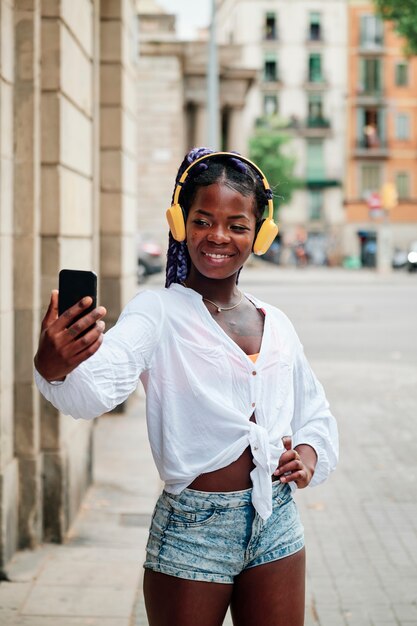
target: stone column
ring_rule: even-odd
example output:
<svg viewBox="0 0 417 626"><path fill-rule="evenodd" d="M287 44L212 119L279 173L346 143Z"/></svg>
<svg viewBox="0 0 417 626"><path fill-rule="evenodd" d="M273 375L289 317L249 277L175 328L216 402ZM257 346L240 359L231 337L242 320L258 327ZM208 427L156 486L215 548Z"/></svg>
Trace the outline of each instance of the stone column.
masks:
<svg viewBox="0 0 417 626"><path fill-rule="evenodd" d="M14 111L15 130L14 209L14 304L15 334L14 338L15 354L15 452L19 462L19 548L34 547L42 538L42 496L41 483L42 461L40 450L39 396L36 391L33 379L33 359L39 334L40 254L39 230L40 222L40 6L40 0L15 0L15 42L16 64Z"/></svg>
<svg viewBox="0 0 417 626"><path fill-rule="evenodd" d="M205 104L200 104L200 102L197 106L196 114L195 118L196 122L195 135L195 145L200 146L207 145L207 112Z"/></svg>
<svg viewBox="0 0 417 626"><path fill-rule="evenodd" d="M116 321L122 308L134 294L136 263L134 244L134 235L137 229L137 173L136 118L137 114L136 91L136 60L137 50L135 6L133 0L102 0L100 4L101 14L101 130L100 139L101 157L100 268L101 300L108 310L106 321L109 328Z"/></svg>
<svg viewBox="0 0 417 626"><path fill-rule="evenodd" d="M0 0L0 98L1 120L0 145L0 444L0 570L10 558L17 547L18 483L18 467L14 452L13 395L14 377L14 351L13 347L14 325L13 298L13 153L14 133L13 110L14 68L14 3L10 0Z"/></svg>
<svg viewBox="0 0 417 626"><path fill-rule="evenodd" d="M242 108L238 107L233 107L229 109L228 145L226 149L236 151L244 155L247 155L247 145L242 126Z"/></svg>
<svg viewBox="0 0 417 626"><path fill-rule="evenodd" d="M42 304L45 309L52 289L57 287L59 269L64 268L92 269L97 271L94 236L97 229L95 200L94 135L94 86L96 82L94 75L94 31L96 4L88 0L60 0L42 0L41 47L42 51L41 144L42 175L41 182L41 242ZM42 399L41 442L44 460L44 530L46 540L60 541L74 516L91 477L91 423L73 420L60 414Z"/></svg>

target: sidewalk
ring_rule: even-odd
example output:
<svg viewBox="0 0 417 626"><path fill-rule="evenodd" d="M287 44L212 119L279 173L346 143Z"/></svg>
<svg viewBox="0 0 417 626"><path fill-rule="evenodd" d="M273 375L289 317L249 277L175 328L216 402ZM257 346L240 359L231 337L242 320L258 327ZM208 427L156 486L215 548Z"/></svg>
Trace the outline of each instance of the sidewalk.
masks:
<svg viewBox="0 0 417 626"><path fill-rule="evenodd" d="M106 415L96 421L94 428L94 483L89 490L65 544L61 545L45 545L37 550L17 553L8 570L10 581L0 583L0 626L129 626L134 623L133 611L137 601L141 607L142 566L150 517L160 486L147 440L143 398L135 397L127 415Z"/></svg>

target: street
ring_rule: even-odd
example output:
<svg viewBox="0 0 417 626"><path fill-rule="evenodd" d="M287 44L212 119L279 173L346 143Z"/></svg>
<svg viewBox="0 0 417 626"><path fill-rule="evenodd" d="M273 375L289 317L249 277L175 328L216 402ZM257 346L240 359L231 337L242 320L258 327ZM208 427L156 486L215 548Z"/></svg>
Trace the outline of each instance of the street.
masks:
<svg viewBox="0 0 417 626"><path fill-rule="evenodd" d="M417 306L417 275L404 273L381 276L370 271L351 272L339 269L281 269L258 260L241 274L240 288L280 307L294 323L310 362L324 386L340 430L341 456L339 467L326 484L297 492L296 499L305 528L308 564L305 626L417 626L417 476L415 407L417 398L417 335L414 328ZM65 543L18 554L9 571L10 582L0 582L0 626L147 626L141 588L143 556L150 516L160 487L146 439L143 396L137 397L125 415L109 414L97 420L94 432L94 481ZM154 288L164 281L160 274L140 288ZM232 625L228 615L224 625Z"/></svg>
<svg viewBox="0 0 417 626"><path fill-rule="evenodd" d="M414 327L417 302L417 284L415 277L404 273L383 277L371 273L345 274L339 271L309 270L288 276L282 271L267 267L262 277L248 274L241 285L256 295L280 307L292 320L300 336L311 364L323 384L340 429L341 459L337 471L325 485L299 492L296 497L305 526L308 563L306 626L337 626L341 625L368 626L417 625L417 479L415 406L417 398L417 334Z"/></svg>

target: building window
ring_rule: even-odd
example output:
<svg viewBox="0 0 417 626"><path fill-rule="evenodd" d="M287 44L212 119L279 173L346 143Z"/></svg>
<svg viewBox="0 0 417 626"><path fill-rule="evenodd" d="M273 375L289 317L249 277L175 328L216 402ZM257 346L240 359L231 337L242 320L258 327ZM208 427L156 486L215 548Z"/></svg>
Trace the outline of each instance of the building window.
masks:
<svg viewBox="0 0 417 626"><path fill-rule="evenodd" d="M396 139L401 140L410 140L410 117L408 113L398 113L395 118L395 135Z"/></svg>
<svg viewBox="0 0 417 626"><path fill-rule="evenodd" d="M381 47L383 44L383 24L382 19L375 15L364 15L360 17L360 47L369 49Z"/></svg>
<svg viewBox="0 0 417 626"><path fill-rule="evenodd" d="M317 120L323 118L323 112L322 93L308 93L308 116L309 120Z"/></svg>
<svg viewBox="0 0 417 626"><path fill-rule="evenodd" d="M309 54L309 70L308 68L309 76L309 82L317 83L323 81L322 70L322 61L321 54L315 53Z"/></svg>
<svg viewBox="0 0 417 626"><path fill-rule="evenodd" d="M358 147L368 149L385 147L386 141L386 136L385 111L381 108L371 107L357 108L357 133Z"/></svg>
<svg viewBox="0 0 417 626"><path fill-rule="evenodd" d="M410 177L408 172L397 172L396 177L396 187L399 199L406 199L410 198Z"/></svg>
<svg viewBox="0 0 417 626"><path fill-rule="evenodd" d="M396 63L395 70L395 82L396 86L408 86L408 63L404 61Z"/></svg>
<svg viewBox="0 0 417 626"><path fill-rule="evenodd" d="M268 82L278 81L278 64L276 56L272 54L265 55L264 64L264 81Z"/></svg>
<svg viewBox="0 0 417 626"><path fill-rule="evenodd" d="M379 192L381 184L381 172L380 165L374 164L363 164L361 167L361 198L368 198L371 193L375 192Z"/></svg>
<svg viewBox="0 0 417 626"><path fill-rule="evenodd" d="M325 177L324 156L323 141L314 139L307 141L307 180L311 182L323 181Z"/></svg>
<svg viewBox="0 0 417 626"><path fill-rule="evenodd" d="M308 192L308 200L309 216L309 220L314 221L322 219L323 201L323 191L320 189L310 189Z"/></svg>
<svg viewBox="0 0 417 626"><path fill-rule="evenodd" d="M278 112L278 98L276 94L265 94L264 97L264 101L263 112L265 116L272 116L277 114Z"/></svg>
<svg viewBox="0 0 417 626"><path fill-rule="evenodd" d="M321 14L318 12L310 12L309 17L309 41L319 41L322 39L321 26Z"/></svg>
<svg viewBox="0 0 417 626"><path fill-rule="evenodd" d="M264 38L267 40L277 40L277 21L276 14L272 12L268 12L265 16L264 29Z"/></svg>
<svg viewBox="0 0 417 626"><path fill-rule="evenodd" d="M369 58L363 58L359 60L359 92L363 94L373 95L381 93L382 87L382 63L381 59Z"/></svg>

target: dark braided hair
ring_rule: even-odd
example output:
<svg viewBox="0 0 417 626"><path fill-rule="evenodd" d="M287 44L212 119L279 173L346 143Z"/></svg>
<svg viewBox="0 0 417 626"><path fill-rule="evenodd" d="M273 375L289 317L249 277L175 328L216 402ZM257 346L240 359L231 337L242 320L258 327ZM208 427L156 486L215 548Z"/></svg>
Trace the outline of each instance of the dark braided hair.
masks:
<svg viewBox="0 0 417 626"><path fill-rule="evenodd" d="M198 188L211 185L221 180L226 185L245 196L254 195L254 207L257 225L260 223L269 197L259 176L252 167L239 159L240 154L236 153L236 158L226 155L220 155L199 163L190 170L180 194L180 203L186 217L195 198ZM166 280L165 286L169 287L172 283L181 283L185 281L189 273L191 260L185 242L177 242L169 232L169 244L167 253ZM195 161L202 157L215 152L207 147L193 148L185 157L178 170L175 183L175 187L186 169Z"/></svg>

